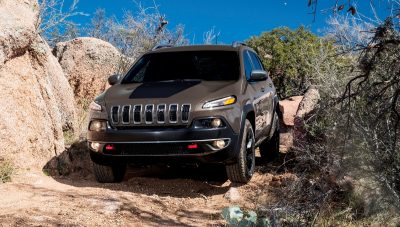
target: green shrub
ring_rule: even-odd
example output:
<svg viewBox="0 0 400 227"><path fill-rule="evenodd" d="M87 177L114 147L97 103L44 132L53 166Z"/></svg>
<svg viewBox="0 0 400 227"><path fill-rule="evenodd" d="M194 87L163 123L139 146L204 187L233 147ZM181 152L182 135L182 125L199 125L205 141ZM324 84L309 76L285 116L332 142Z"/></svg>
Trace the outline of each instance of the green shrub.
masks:
<svg viewBox="0 0 400 227"><path fill-rule="evenodd" d="M64 141L65 145L72 145L77 139L74 131L72 130L65 130L67 131L63 131Z"/></svg>
<svg viewBox="0 0 400 227"><path fill-rule="evenodd" d="M257 214L253 211L242 211L242 209L238 206L230 206L232 207L227 207L223 209L221 214L229 226L239 226L243 227L250 226L255 226L266 227L271 225L269 219L267 218L261 218L257 217Z"/></svg>
<svg viewBox="0 0 400 227"><path fill-rule="evenodd" d="M0 183L4 183L12 181L11 180L11 178L14 172L14 168L11 162L7 161L0 161Z"/></svg>
<svg viewBox="0 0 400 227"><path fill-rule="evenodd" d="M335 50L332 42L326 39L320 38L305 28L301 27L295 30L284 27L275 29L269 32L265 32L258 36L254 36L247 40L247 44L255 50L259 55L266 69L271 72L271 76L281 98L290 96L303 94L309 85L313 83L313 75L317 73L326 73L330 68L324 65L337 61L331 61L332 58L335 58Z"/></svg>

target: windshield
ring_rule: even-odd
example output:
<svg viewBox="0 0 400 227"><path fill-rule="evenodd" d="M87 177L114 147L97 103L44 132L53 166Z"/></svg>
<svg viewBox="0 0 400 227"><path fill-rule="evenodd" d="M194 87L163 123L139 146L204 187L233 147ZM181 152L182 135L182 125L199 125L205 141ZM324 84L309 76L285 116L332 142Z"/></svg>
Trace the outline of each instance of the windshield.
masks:
<svg viewBox="0 0 400 227"><path fill-rule="evenodd" d="M200 80L218 81L225 80L237 80L239 77L239 61L237 52L233 51L184 51L180 52L175 52L153 53L145 55L140 59L137 62L126 75L122 82L123 84L130 83L138 83L164 81L189 80L195 79Z"/></svg>

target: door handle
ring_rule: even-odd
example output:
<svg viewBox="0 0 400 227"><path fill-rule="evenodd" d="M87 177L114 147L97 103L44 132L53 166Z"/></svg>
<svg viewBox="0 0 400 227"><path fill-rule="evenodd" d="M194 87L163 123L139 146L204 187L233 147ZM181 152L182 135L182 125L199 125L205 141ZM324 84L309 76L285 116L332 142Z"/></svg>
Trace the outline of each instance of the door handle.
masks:
<svg viewBox="0 0 400 227"><path fill-rule="evenodd" d="M263 86L261 89L261 92L265 92L265 88Z"/></svg>

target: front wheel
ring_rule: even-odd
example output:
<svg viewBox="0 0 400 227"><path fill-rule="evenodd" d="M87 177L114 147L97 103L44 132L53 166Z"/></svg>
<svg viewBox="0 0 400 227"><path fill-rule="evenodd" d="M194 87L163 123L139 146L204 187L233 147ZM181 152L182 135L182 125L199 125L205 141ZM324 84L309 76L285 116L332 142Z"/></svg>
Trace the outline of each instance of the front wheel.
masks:
<svg viewBox="0 0 400 227"><path fill-rule="evenodd" d="M230 181L236 183L247 183L251 178L254 173L255 165L255 143L254 132L250 121L246 119L244 128L241 139L241 145L238 157L237 156L237 161L235 164L227 165L226 168L227 175Z"/></svg>
<svg viewBox="0 0 400 227"><path fill-rule="evenodd" d="M98 164L94 162L93 163L93 170L97 181L101 183L110 183L121 182L123 179L125 175L126 169L126 164L115 164L111 166Z"/></svg>

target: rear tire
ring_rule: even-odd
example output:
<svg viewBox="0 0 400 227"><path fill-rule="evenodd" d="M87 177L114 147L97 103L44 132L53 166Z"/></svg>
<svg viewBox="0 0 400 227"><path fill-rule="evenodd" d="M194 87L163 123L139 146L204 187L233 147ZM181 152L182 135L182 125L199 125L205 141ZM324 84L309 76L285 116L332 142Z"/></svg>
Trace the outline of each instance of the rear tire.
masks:
<svg viewBox="0 0 400 227"><path fill-rule="evenodd" d="M226 165L226 172L229 180L234 183L247 183L251 178L254 172L255 166L255 143L254 132L250 121L246 119L244 129L242 134L241 143L239 154L237 158L236 164Z"/></svg>
<svg viewBox="0 0 400 227"><path fill-rule="evenodd" d="M260 155L261 155L261 159L263 163L270 162L276 160L279 156L280 152L279 151L280 140L279 123L279 118L277 118L275 124L275 130L273 136L268 140L263 141L259 147Z"/></svg>
<svg viewBox="0 0 400 227"><path fill-rule="evenodd" d="M126 169L126 164L116 164L112 166L102 165L93 162L93 170L97 181L101 183L110 183L121 182L123 179L125 175Z"/></svg>

